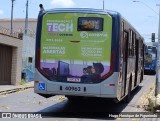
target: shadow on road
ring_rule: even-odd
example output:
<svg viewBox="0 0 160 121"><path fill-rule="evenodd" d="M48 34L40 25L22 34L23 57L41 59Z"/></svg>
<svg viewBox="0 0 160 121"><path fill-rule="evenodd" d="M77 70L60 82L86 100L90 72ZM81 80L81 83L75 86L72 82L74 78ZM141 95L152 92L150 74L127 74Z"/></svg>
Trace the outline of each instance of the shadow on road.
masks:
<svg viewBox="0 0 160 121"><path fill-rule="evenodd" d="M81 100L76 103L72 103L67 100L65 100L61 102L51 106L37 112L42 114L42 116L47 117L54 118L52 117L70 118L81 118L94 119L98 119L105 120L107 119L114 120L117 118L115 117L111 117L111 114L116 115L120 114L123 110L129 103L122 102L116 103L112 100L101 99L91 98L87 98L82 101ZM131 99L133 99L136 94L141 90L142 86L138 86L132 93L132 95Z"/></svg>

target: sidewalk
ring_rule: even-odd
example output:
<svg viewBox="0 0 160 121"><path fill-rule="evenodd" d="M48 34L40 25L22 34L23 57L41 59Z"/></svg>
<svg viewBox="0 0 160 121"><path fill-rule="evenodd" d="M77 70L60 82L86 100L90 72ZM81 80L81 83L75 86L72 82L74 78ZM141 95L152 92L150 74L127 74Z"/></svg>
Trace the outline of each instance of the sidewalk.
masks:
<svg viewBox="0 0 160 121"><path fill-rule="evenodd" d="M23 85L0 85L0 95L3 95L12 93L27 89L32 88L33 88L34 85L34 81L30 81L32 82L29 82Z"/></svg>

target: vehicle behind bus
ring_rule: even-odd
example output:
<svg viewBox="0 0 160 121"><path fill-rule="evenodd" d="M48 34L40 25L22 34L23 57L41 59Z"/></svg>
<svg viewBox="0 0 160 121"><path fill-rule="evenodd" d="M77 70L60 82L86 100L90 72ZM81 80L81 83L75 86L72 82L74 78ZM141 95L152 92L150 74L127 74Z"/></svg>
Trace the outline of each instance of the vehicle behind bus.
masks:
<svg viewBox="0 0 160 121"><path fill-rule="evenodd" d="M157 54L157 47L155 46L146 46L145 53L144 68L145 75L146 74L156 74L156 68Z"/></svg>

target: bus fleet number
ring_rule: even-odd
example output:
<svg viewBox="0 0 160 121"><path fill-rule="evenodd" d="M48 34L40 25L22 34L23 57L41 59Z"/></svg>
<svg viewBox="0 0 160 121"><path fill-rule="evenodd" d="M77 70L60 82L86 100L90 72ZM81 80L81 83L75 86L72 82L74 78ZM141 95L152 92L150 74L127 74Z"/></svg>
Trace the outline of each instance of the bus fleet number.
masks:
<svg viewBox="0 0 160 121"><path fill-rule="evenodd" d="M79 87L68 86L64 88L66 89L64 90L73 91L81 91L81 88Z"/></svg>

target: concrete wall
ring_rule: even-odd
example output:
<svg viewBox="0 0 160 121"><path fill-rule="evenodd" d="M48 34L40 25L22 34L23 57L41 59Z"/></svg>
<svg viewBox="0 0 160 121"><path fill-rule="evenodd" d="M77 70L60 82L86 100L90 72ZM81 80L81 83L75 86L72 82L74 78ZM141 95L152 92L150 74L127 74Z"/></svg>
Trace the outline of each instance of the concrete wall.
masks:
<svg viewBox="0 0 160 121"><path fill-rule="evenodd" d="M13 30L17 32L24 33L25 29L25 19L13 19ZM28 35L31 36L35 37L36 32L37 20L38 19L28 19ZM10 31L11 27L11 20L9 19L0 19L0 27L8 28Z"/></svg>

